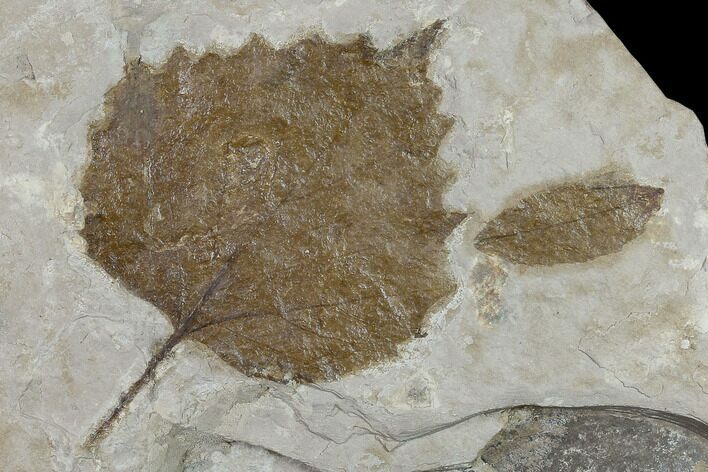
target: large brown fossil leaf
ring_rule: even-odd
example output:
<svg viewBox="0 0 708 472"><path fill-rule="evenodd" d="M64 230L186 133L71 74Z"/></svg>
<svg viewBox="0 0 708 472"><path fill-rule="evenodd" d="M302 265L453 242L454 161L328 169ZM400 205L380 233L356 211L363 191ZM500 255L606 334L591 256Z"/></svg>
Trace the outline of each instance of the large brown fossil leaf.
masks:
<svg viewBox="0 0 708 472"><path fill-rule="evenodd" d="M642 233L649 218L660 208L664 189L630 183L587 184L574 183L552 187L524 198L514 206L504 209L498 216L488 223L475 239L475 246L482 251L502 257L516 263L530 265L550 265L560 263L584 262L603 255L617 252L627 243Z"/></svg>
<svg viewBox="0 0 708 472"><path fill-rule="evenodd" d="M257 35L231 56L208 54L198 59L177 48L162 67L155 69L138 62L126 67L126 76L107 94L105 119L91 127L91 159L80 186L87 210L83 232L90 256L133 291L162 310L175 325L175 343L185 336L198 340L243 372L279 380L295 379L305 381L328 379L394 356L399 344L418 334L427 311L456 288L447 269L444 240L464 216L444 210L440 199L451 177L435 157L452 120L435 112L441 92L426 76L429 51L442 24L438 22L391 49L378 52L364 35L349 44L332 44L315 35L276 50Z"/></svg>

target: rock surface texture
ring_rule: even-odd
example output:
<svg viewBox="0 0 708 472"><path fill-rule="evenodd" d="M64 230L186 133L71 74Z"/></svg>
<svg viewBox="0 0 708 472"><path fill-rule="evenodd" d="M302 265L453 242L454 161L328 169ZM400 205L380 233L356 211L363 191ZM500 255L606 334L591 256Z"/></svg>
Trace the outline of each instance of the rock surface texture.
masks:
<svg viewBox="0 0 708 472"><path fill-rule="evenodd" d="M708 463L708 154L703 128L690 111L665 98L595 12L583 0L434 1L0 0L0 262L0 469L4 471L546 471L605 470L706 472Z"/></svg>

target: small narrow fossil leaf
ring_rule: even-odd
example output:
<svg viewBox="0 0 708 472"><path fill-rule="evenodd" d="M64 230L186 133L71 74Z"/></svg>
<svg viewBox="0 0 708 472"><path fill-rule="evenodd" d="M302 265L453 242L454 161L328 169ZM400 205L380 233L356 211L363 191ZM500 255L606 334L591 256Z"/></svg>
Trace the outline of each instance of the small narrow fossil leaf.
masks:
<svg viewBox="0 0 708 472"><path fill-rule="evenodd" d="M551 187L522 199L515 205L505 209L485 226L475 239L475 246L481 251L501 257L515 263L529 265L546 265L585 262L600 256L617 252L627 243L641 234L650 218L661 206L664 189L631 183L610 183L604 184L593 182L592 184L574 183Z"/></svg>
<svg viewBox="0 0 708 472"><path fill-rule="evenodd" d="M168 345L188 336L207 345L225 360L245 373L280 380L314 381L333 378L395 356L398 346L420 332L426 312L456 289L448 268L444 240L465 215L445 211L441 198L452 177L435 156L453 120L436 112L441 90L426 76L429 51L443 24L437 23L386 51L377 51L365 35L348 44L334 44L314 35L277 50L257 35L231 56L208 54L196 59L179 47L158 69L138 62L128 65L125 77L106 96L106 118L91 127L91 159L80 186L87 210L83 232L90 256L132 291L161 309L172 322L176 333Z"/></svg>

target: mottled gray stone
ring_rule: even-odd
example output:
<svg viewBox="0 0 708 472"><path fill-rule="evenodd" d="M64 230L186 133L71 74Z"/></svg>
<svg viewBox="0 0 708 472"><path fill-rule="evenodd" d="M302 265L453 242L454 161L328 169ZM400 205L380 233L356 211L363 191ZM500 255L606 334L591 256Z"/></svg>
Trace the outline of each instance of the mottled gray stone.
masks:
<svg viewBox="0 0 708 472"><path fill-rule="evenodd" d="M486 445L475 462L438 468L434 471L479 472L533 472L539 471L569 472L584 471L667 472L682 471L703 472L708 464L708 425L698 420L653 410L623 407L558 408L522 407L509 412L509 423Z"/></svg>

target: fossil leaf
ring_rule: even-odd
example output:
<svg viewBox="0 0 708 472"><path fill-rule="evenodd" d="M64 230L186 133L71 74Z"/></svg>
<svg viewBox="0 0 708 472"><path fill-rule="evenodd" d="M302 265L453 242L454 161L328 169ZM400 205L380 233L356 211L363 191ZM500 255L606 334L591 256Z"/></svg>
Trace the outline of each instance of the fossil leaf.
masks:
<svg viewBox="0 0 708 472"><path fill-rule="evenodd" d="M524 470L571 472L583 470L668 471L690 471L702 461L708 461L708 425L693 418L642 408L605 406L577 408L546 408L529 406L516 408L509 412L509 422L498 434L494 436L480 453L477 467L448 469L453 470L494 470L498 472L510 472Z"/></svg>
<svg viewBox="0 0 708 472"><path fill-rule="evenodd" d="M546 407L522 405L495 411L506 421L504 427L490 439L474 461L449 465L426 470L425 472L503 472L536 471L571 472L584 471L701 471L703 465L708 464L708 424L694 418L657 410L626 406Z"/></svg>
<svg viewBox="0 0 708 472"><path fill-rule="evenodd" d="M257 35L231 56L208 54L196 59L178 47L159 69L138 62L128 65L125 77L106 95L106 118L93 125L90 135L91 159L80 184L87 210L83 232L90 256L128 288L163 311L175 327L172 344L186 336L206 344L222 358L245 373L280 380L312 381L332 378L395 356L398 345L417 334L429 309L456 289L448 270L444 240L465 215L448 212L442 207L442 194L452 177L436 158L438 147L453 121L436 112L441 90L426 76L429 52L442 25L439 21L389 50L377 51L365 35L348 44L333 44L315 35L277 50Z"/></svg>
<svg viewBox="0 0 708 472"><path fill-rule="evenodd" d="M505 209L484 227L475 239L475 246L484 252L502 257L515 263L529 265L546 265L583 262L608 254L617 252L627 243L642 233L649 218L660 208L664 189L629 183L588 184L573 183L552 187L524 198L515 205Z"/></svg>

